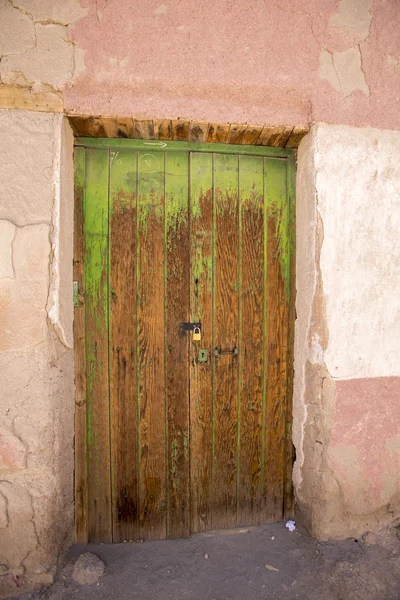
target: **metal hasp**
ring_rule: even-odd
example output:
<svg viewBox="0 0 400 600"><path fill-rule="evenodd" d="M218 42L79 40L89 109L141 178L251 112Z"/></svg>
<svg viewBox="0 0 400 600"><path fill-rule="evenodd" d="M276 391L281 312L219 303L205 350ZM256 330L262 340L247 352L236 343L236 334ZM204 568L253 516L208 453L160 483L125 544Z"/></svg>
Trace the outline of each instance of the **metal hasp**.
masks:
<svg viewBox="0 0 400 600"><path fill-rule="evenodd" d="M185 331L194 331L195 329L199 329L201 333L201 323L197 322L193 323L187 322L181 322L180 327L180 331L182 335Z"/></svg>
<svg viewBox="0 0 400 600"><path fill-rule="evenodd" d="M198 354L198 361L199 363L203 363L208 361L209 353L207 349L199 349Z"/></svg>
<svg viewBox="0 0 400 600"><path fill-rule="evenodd" d="M224 355L237 355L238 353L238 349L236 346L231 350L221 350L221 348L216 347L214 351L214 354L216 357Z"/></svg>
<svg viewBox="0 0 400 600"><path fill-rule="evenodd" d="M78 281L73 281L73 305L74 307L78 307L79 305L79 290Z"/></svg>

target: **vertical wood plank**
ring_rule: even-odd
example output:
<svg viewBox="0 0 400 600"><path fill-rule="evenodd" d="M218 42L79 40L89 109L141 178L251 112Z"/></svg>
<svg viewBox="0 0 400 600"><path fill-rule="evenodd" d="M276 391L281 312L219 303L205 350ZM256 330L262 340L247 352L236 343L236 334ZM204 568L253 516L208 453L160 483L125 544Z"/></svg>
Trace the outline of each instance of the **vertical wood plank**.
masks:
<svg viewBox="0 0 400 600"><path fill-rule="evenodd" d="M215 142L224 143L227 139L229 134L230 128L230 123L220 124L216 124L212 123L209 125L208 136L207 141L217 143Z"/></svg>
<svg viewBox="0 0 400 600"><path fill-rule="evenodd" d="M112 500L113 542L139 539L138 517L137 394L136 335L136 187L137 169L137 152L133 150L123 150L116 152L110 151L110 321L110 376L112 481Z"/></svg>
<svg viewBox="0 0 400 600"><path fill-rule="evenodd" d="M176 120L171 120L171 139L174 140L187 141L189 132L189 125L188 121Z"/></svg>
<svg viewBox="0 0 400 600"><path fill-rule="evenodd" d="M232 144L241 144L243 140L248 129L248 125L235 124L231 124L229 132L227 139L227 143Z"/></svg>
<svg viewBox="0 0 400 600"><path fill-rule="evenodd" d="M267 275L266 297L267 307L266 338L266 423L264 468L265 472L265 483L263 520L278 520L282 518L285 475L286 398L287 386L286 378L287 368L288 333L288 288L289 284L288 273L289 250L288 239L288 208L286 194L286 161L269 159L264 159L264 191L266 202L266 215L267 239L266 243Z"/></svg>
<svg viewBox="0 0 400 600"><path fill-rule="evenodd" d="M85 214L85 305L87 380L87 417L88 421L87 436L88 462L88 506L89 516L88 529L89 541L112 542L111 505L109 405L108 342L108 163L109 151L100 149L86 149L86 189L84 210Z"/></svg>
<svg viewBox="0 0 400 600"><path fill-rule="evenodd" d="M287 199L289 215L288 218L288 240L290 260L288 262L287 266L289 270L289 288L287 293L289 304L288 358L287 363L286 429L285 452L285 478L284 501L284 517L289 519L293 514L294 503L292 478L293 460L292 423L293 396L294 358L294 335L295 313L295 274L296 246L295 241L296 237L295 224L295 159L290 157L287 161Z"/></svg>
<svg viewBox="0 0 400 600"><path fill-rule="evenodd" d="M263 377L263 304L264 300L263 279L263 218L263 157L241 156L239 163L242 250L241 251L241 311L240 380L240 441L238 474L238 525L256 524L260 522L261 499L262 427L263 409L262 405Z"/></svg>
<svg viewBox="0 0 400 600"><path fill-rule="evenodd" d="M75 519L77 543L88 543L88 500L87 477L87 449L86 426L86 359L85 336L85 310L83 298L85 284L84 277L84 257L85 249L84 226L84 212L83 208L85 188L85 148L76 148L74 156L75 160L75 180L74 191L75 195L74 218L74 243L73 280L78 282L79 296L79 303L74 310L74 342L75 364L75 387L76 391L75 400Z"/></svg>
<svg viewBox="0 0 400 600"><path fill-rule="evenodd" d="M180 333L180 323L189 321L189 235L188 212L188 152L168 151L165 155L165 240L166 264L165 279L166 359L166 371L167 467L167 537L171 538L186 537L190 535L190 512L189 435L189 376L188 353L190 332Z"/></svg>
<svg viewBox="0 0 400 600"><path fill-rule="evenodd" d="M142 139L158 139L158 133L157 122L152 120L135 120L134 123L135 137Z"/></svg>
<svg viewBox="0 0 400 600"><path fill-rule="evenodd" d="M260 136L263 129L263 127L251 127L249 126L244 136L242 141L242 145L251 145L256 144L256 143Z"/></svg>
<svg viewBox="0 0 400 600"><path fill-rule="evenodd" d="M138 160L138 299L139 321L139 382L140 438L140 534L143 539L162 539L166 537L166 513L165 396L164 300L164 154L150 151L139 151Z"/></svg>
<svg viewBox="0 0 400 600"><path fill-rule="evenodd" d="M188 142L197 142L201 143L203 142L207 142L208 137L209 125L208 123L195 122L191 121L189 124Z"/></svg>
<svg viewBox="0 0 400 600"><path fill-rule="evenodd" d="M231 351L238 346L238 299L239 293L238 224L238 155L215 154L214 158L215 234L215 344L222 352ZM237 439L238 397L238 354L226 354L215 357L214 424L213 494L212 529L235 527L236 523L237 505Z"/></svg>
<svg viewBox="0 0 400 600"><path fill-rule="evenodd" d="M191 321L202 323L201 341L192 343L190 347L190 419L191 423L190 444L191 466L191 532L211 530L212 435L212 363L213 359L212 276L213 182L213 163L212 154L206 153L192 152L190 162L190 297ZM207 349L208 357L207 362L198 362L198 354L199 348Z"/></svg>
<svg viewBox="0 0 400 600"><path fill-rule="evenodd" d="M172 127L171 120L167 119L163 119L165 120L159 120L154 122L158 132L158 139L163 140L171 140L172 138Z"/></svg>

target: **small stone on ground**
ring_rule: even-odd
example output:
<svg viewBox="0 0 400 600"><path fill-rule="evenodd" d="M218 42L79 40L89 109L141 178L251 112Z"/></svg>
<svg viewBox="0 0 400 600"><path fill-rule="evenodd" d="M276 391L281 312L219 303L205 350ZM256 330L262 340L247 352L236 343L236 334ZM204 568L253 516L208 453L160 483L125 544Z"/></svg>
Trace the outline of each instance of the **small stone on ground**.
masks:
<svg viewBox="0 0 400 600"><path fill-rule="evenodd" d="M72 579L82 585L91 585L98 582L105 570L105 564L99 557L91 553L82 553L75 563L72 574Z"/></svg>

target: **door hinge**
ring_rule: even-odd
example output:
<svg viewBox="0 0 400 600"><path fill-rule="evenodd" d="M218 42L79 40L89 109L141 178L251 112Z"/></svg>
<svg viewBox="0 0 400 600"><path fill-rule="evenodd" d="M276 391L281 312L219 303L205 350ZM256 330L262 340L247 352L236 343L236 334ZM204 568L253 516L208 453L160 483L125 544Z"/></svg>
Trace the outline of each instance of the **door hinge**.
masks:
<svg viewBox="0 0 400 600"><path fill-rule="evenodd" d="M79 288L78 281L73 280L73 305L74 307L78 307L79 305Z"/></svg>

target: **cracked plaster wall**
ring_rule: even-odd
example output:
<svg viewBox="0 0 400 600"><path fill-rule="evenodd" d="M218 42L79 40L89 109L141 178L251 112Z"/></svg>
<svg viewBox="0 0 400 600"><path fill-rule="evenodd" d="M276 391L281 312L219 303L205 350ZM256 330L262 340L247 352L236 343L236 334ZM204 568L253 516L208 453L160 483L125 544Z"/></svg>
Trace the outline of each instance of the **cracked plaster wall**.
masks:
<svg viewBox="0 0 400 600"><path fill-rule="evenodd" d="M51 583L59 554L73 539L73 427L74 405L72 341L72 189L73 181L72 158L72 133L61 115L3 110L0 114L0 177L2 184L0 200L0 369L2 376L0 399L0 594L16 594L33 585Z"/></svg>
<svg viewBox="0 0 400 600"><path fill-rule="evenodd" d="M282 0L252 2L252 11L228 0L178 3L138 2L134 13L128 0L0 0L0 100L6 109L25 107L50 113L0 110L0 303L0 366L3 378L0 399L0 535L0 585L15 593L17 585L50 582L60 550L71 541L73 526L73 399L71 258L72 254L72 134L59 112L230 122L304 126L316 121L399 130L400 49L398 0L293 0L289 11ZM399 260L391 240L398 225L398 133L318 125L303 142L299 152L298 197L296 368L293 438L298 452L294 475L297 498L313 532L320 537L344 537L397 518L399 454L398 375L395 363L396 346L398 305L393 293Z"/></svg>
<svg viewBox="0 0 400 600"><path fill-rule="evenodd" d="M283 0L252 0L251 10L245 10L242 4L224 0L218 2L189 0L185 3L139 0L133 12L131 0L0 0L0 99L7 103L16 93L15 86L38 93L53 95L51 103L57 96L67 113L146 118L181 118L186 120L298 126L303 127L316 122L400 129L399 93L400 83L400 14L397 0L292 0L289 10Z"/></svg>
<svg viewBox="0 0 400 600"><path fill-rule="evenodd" d="M400 303L398 289L400 278L400 248L396 241L400 227L400 132L320 125L315 125L299 147L297 185L297 315L295 337L295 378L293 439L297 458L294 470L294 483L298 502L312 532L321 539L356 536L400 521L400 485L398 474L400 467L400 371L398 357L400 333Z"/></svg>

